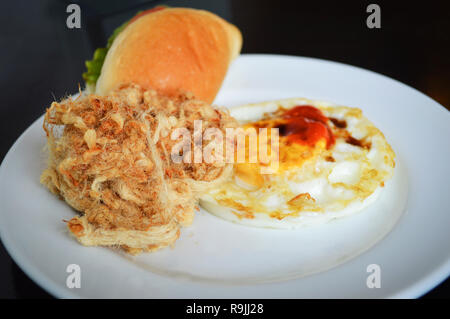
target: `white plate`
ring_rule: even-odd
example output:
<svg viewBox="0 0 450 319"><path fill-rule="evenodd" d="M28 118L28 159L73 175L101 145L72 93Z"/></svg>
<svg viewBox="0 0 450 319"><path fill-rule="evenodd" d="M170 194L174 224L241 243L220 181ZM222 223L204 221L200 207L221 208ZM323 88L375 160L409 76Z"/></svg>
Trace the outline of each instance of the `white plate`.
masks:
<svg viewBox="0 0 450 319"><path fill-rule="evenodd" d="M242 55L232 66L216 101L220 105L234 106L245 103L292 97L307 97L360 108L385 134L397 154L395 175L375 205L349 218L335 221L325 225L295 230L280 230L251 228L227 222L202 211L196 216L193 226L184 229L175 247L136 257L131 257L112 249L97 247L85 248L68 236L63 220L74 216L74 211L39 184L39 176L45 165L45 156L42 151L45 141L41 118L25 131L5 157L0 170L0 230L3 243L13 258L28 275L46 290L58 297L122 297L201 298L232 297L271 298L324 297L337 298L418 297L446 278L450 272L450 198L448 191L450 172L450 113L433 100L406 85L375 73L343 64L308 58L268 55ZM81 288L69 289L66 285L68 264L78 264L81 269ZM381 287L369 289L366 284L367 267L372 264L380 265Z"/></svg>

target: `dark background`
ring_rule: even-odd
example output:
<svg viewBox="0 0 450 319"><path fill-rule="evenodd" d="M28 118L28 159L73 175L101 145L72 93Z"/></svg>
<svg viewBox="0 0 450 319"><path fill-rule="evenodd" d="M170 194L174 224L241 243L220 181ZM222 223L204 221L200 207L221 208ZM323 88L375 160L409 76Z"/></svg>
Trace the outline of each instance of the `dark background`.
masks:
<svg viewBox="0 0 450 319"><path fill-rule="evenodd" d="M269 53L316 57L351 64L378 72L403 82L430 96L448 109L450 105L450 1L423 1L419 3L411 1L298 1L238 0L154 1L66 1L60 0L30 1L17 0L0 2L0 161L23 131L40 116L53 100L76 92L79 84L83 85L81 74L84 70L84 61L90 59L95 48L105 45L107 38L114 28L133 16L138 11L160 4L199 8L214 12L238 26L241 30L244 38L243 53ZM0 298L45 298L50 296L36 285L20 270L0 243ZM66 8L69 3L79 3L82 14L81 29L67 29L66 24ZM381 8L381 29L369 29L366 25L368 3L378 3ZM450 278L429 293L425 297L450 298Z"/></svg>

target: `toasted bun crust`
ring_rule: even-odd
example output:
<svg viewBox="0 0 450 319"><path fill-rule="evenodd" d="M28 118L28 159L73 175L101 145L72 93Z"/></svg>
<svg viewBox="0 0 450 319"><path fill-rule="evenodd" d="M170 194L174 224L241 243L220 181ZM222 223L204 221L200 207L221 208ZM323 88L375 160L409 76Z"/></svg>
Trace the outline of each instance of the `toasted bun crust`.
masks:
<svg viewBox="0 0 450 319"><path fill-rule="evenodd" d="M175 95L181 91L193 93L196 97L209 103L213 101L223 81L231 61L238 56L242 45L242 36L238 28L219 17L207 11L183 8L169 8L147 14L130 23L116 38L106 57L101 73L96 85L96 94L105 95L111 90L124 83L133 82L145 88L155 89L166 95Z"/></svg>

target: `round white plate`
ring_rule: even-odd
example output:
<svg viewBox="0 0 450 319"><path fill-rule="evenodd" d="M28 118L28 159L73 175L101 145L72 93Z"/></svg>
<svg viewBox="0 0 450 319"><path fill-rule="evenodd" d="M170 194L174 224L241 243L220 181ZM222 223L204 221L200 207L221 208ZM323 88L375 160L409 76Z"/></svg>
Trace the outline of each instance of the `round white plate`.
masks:
<svg viewBox="0 0 450 319"><path fill-rule="evenodd" d="M184 229L175 247L133 257L112 249L97 247L83 247L68 235L62 219L70 219L76 212L39 184L39 176L45 165L45 136L42 127L42 117L24 132L5 157L0 170L0 232L3 243L13 258L33 280L57 297L206 298L351 298L418 297L446 278L450 272L450 197L448 193L450 170L450 113L432 99L401 83L375 73L347 65L315 59L272 55L243 55L234 62L215 103L231 107L246 103L293 97L307 97L361 108L366 116L382 130L397 154L395 174L376 203L367 209L353 216L323 225L293 230L280 230L251 228L227 222L202 211L198 213L192 226ZM66 268L72 264L80 265L81 288L67 288L66 281L70 273ZM366 283L378 275L380 287L371 288Z"/></svg>

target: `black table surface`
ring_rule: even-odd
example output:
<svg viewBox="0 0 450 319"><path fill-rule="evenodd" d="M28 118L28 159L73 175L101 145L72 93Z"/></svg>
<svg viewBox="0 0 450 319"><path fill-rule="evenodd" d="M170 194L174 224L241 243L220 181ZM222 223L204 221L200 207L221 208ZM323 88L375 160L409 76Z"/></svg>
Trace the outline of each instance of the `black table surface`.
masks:
<svg viewBox="0 0 450 319"><path fill-rule="evenodd" d="M235 24L241 29L244 38L243 53L268 53L315 57L341 62L365 68L392 77L421 91L448 108L450 104L450 1L428 1L419 3L408 1L300 1L238 0L150 1L137 0L125 1L73 1L53 0L33 1L15 0L1 2L0 7L0 102L0 159L2 160L13 143L26 128L41 115L54 99L59 99L78 90L78 84L83 84L81 75L84 70L84 61L91 58L94 48L103 46L112 30L137 12L158 4L199 8L214 12ZM0 244L0 298L50 298L51 296L31 281L13 261L4 248ZM66 8L69 3L76 3L80 5L82 17L80 30L66 28ZM381 29L369 29L366 24L367 15L366 9L369 3L377 3L381 9ZM450 294L450 279L448 279L423 297L427 298L448 298Z"/></svg>

